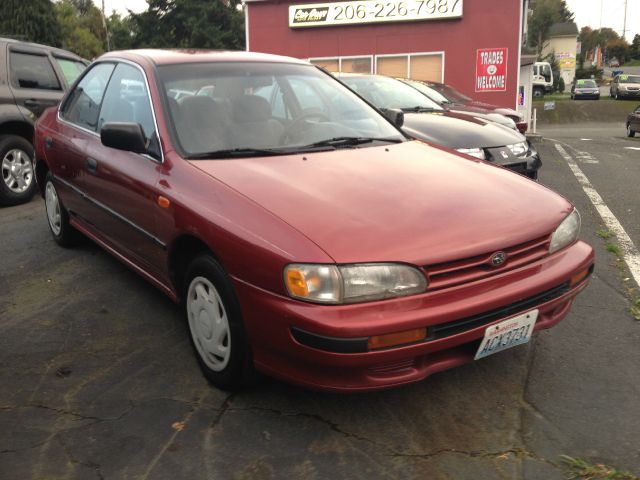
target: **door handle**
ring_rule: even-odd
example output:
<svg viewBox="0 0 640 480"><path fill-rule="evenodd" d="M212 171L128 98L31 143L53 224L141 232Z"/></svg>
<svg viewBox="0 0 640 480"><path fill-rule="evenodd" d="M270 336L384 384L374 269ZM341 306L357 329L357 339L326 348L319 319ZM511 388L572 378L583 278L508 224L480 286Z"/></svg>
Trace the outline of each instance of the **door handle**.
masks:
<svg viewBox="0 0 640 480"><path fill-rule="evenodd" d="M24 101L24 105L27 107L36 107L41 105L41 102L37 100L33 99L29 99Z"/></svg>
<svg viewBox="0 0 640 480"><path fill-rule="evenodd" d="M89 173L93 174L97 173L98 164L97 160L94 159L90 157L87 157L85 161L85 168Z"/></svg>

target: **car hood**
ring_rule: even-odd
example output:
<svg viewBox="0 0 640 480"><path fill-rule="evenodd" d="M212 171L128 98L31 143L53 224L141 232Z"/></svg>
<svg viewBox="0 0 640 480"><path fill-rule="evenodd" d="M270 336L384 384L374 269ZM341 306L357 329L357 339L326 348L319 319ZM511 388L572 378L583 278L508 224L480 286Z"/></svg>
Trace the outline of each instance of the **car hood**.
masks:
<svg viewBox="0 0 640 480"><path fill-rule="evenodd" d="M489 121L482 120L471 115L449 111L441 112L437 111L425 113L405 113L403 130L412 137L456 149L463 148L486 148L499 147L526 141L525 137L517 131Z"/></svg>
<svg viewBox="0 0 640 480"><path fill-rule="evenodd" d="M393 145L271 157L224 160L197 160L190 163L253 201L299 231L321 248L338 263L397 261L420 265L433 264L492 252L550 234L573 208L569 202L538 184L502 168L449 153L441 149L418 142L407 142Z"/></svg>

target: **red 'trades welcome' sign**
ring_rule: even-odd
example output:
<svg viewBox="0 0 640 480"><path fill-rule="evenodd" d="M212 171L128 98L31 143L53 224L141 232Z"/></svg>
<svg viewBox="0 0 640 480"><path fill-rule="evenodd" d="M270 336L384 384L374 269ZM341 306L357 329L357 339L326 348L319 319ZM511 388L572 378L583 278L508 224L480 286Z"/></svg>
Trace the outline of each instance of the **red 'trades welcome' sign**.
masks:
<svg viewBox="0 0 640 480"><path fill-rule="evenodd" d="M491 49L477 49L475 92L497 92L506 91L507 77L507 62L508 48L495 48Z"/></svg>

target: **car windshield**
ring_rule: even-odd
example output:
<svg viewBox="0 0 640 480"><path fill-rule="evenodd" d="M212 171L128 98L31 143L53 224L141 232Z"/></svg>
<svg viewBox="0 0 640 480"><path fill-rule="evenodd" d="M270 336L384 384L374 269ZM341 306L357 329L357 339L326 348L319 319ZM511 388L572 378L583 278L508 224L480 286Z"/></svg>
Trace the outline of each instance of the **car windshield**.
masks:
<svg viewBox="0 0 640 480"><path fill-rule="evenodd" d="M406 80L406 82L414 88L422 93L431 99L442 104L451 103L446 97L436 90L425 84L421 82L412 80Z"/></svg>
<svg viewBox="0 0 640 480"><path fill-rule="evenodd" d="M597 88L597 83L593 80L577 80L576 85L579 88Z"/></svg>
<svg viewBox="0 0 640 480"><path fill-rule="evenodd" d="M640 83L640 76L634 75L620 75L619 79L620 83Z"/></svg>
<svg viewBox="0 0 640 480"><path fill-rule="evenodd" d="M347 76L339 77L345 83L364 98L377 107L383 109L397 108L406 111L434 110L443 111L441 106L412 87L398 80L389 77L365 75L363 76Z"/></svg>
<svg viewBox="0 0 640 480"><path fill-rule="evenodd" d="M158 66L159 75L166 97L173 126L179 143L187 158L214 158L270 155L325 149L364 147L384 143L405 141L405 137L382 116L333 78L312 65L258 62L211 62L185 65L181 64Z"/></svg>

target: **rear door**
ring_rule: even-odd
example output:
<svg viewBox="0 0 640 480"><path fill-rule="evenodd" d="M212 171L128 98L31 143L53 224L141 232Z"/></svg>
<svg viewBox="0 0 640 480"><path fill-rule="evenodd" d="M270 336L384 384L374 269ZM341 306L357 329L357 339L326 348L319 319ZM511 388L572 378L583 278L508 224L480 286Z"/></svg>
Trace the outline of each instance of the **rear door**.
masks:
<svg viewBox="0 0 640 480"><path fill-rule="evenodd" d="M95 141L99 141L98 128L98 120L100 108L107 85L115 67L115 63L98 63L91 67L67 98L61 107L55 130L44 137L46 157L53 173L63 202L72 215L78 217L90 225L98 210L86 193L85 177L88 173L85 168L89 148Z"/></svg>
<svg viewBox="0 0 640 480"><path fill-rule="evenodd" d="M64 94L64 83L57 75L47 51L36 47L19 45L15 46L10 45L8 54L9 74L9 83L16 103L26 108L38 116L47 108L58 104Z"/></svg>

